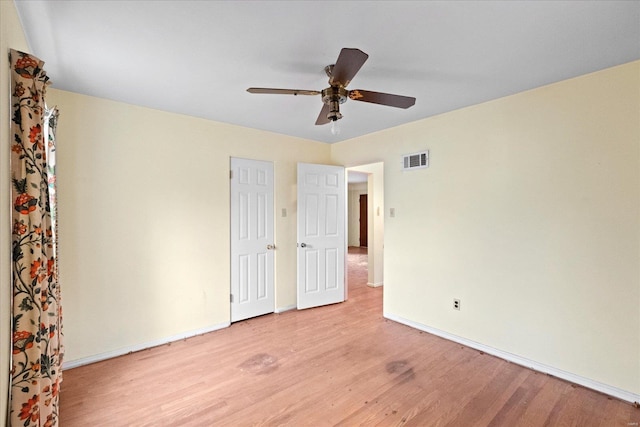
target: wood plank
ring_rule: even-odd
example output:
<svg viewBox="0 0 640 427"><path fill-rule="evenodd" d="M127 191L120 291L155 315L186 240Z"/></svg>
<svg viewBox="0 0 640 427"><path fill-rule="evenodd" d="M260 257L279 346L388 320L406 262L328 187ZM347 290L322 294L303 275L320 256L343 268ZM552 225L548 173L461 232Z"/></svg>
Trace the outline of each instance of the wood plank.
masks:
<svg viewBox="0 0 640 427"><path fill-rule="evenodd" d="M234 324L229 328L105 361L65 371L61 394L61 425L66 427L85 426L243 426L248 425L323 426L327 425L414 426L464 425L527 426L629 426L640 421L640 411L627 403L544 374L538 373L452 342L385 319L382 315L382 288L366 287L366 249L349 248L349 299L344 303L306 310L267 315ZM339 334L330 333L337 325Z"/></svg>

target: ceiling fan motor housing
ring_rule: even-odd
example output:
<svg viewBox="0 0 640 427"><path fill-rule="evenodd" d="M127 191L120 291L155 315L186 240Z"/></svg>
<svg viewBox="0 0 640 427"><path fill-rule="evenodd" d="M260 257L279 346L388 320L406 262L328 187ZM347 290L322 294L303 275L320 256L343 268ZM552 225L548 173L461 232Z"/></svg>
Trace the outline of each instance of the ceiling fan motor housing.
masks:
<svg viewBox="0 0 640 427"><path fill-rule="evenodd" d="M322 91L322 102L330 107L330 111L327 117L330 121L335 121L343 117L339 110L339 105L346 102L348 95L348 91L344 87L340 86L330 86Z"/></svg>

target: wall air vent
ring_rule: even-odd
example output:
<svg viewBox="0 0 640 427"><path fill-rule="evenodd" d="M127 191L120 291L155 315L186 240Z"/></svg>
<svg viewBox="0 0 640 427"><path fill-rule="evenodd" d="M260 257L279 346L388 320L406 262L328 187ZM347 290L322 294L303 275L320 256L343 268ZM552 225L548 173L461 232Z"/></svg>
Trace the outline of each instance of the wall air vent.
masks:
<svg viewBox="0 0 640 427"><path fill-rule="evenodd" d="M429 167L429 154L427 150L422 152L405 155L403 157L403 170L409 170L425 168Z"/></svg>

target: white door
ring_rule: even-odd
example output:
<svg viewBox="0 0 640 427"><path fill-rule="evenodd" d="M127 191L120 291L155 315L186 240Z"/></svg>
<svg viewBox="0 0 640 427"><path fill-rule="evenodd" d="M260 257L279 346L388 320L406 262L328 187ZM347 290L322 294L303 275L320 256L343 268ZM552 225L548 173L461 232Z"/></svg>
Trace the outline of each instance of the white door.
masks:
<svg viewBox="0 0 640 427"><path fill-rule="evenodd" d="M231 158L231 313L231 321L233 322L261 315L275 311L274 284L274 220L273 201L274 183L273 164L269 162Z"/></svg>
<svg viewBox="0 0 640 427"><path fill-rule="evenodd" d="M298 259L297 308L301 309L341 302L345 300L345 282L344 277L346 249L345 223L346 213L344 167L298 163Z"/></svg>

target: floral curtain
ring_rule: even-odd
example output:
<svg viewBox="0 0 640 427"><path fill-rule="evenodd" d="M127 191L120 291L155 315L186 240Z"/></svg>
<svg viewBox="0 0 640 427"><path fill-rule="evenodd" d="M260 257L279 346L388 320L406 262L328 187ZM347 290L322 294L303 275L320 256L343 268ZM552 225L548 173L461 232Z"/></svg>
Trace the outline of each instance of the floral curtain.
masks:
<svg viewBox="0 0 640 427"><path fill-rule="evenodd" d="M12 275L13 293L12 316L12 359L10 420L11 426L57 426L59 413L59 392L63 354L62 339L62 317L58 274L55 183L55 126L58 115L56 110L48 110L44 101L48 78L42 68L43 62L29 54L10 50L12 106L11 135L12 225Z"/></svg>

